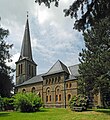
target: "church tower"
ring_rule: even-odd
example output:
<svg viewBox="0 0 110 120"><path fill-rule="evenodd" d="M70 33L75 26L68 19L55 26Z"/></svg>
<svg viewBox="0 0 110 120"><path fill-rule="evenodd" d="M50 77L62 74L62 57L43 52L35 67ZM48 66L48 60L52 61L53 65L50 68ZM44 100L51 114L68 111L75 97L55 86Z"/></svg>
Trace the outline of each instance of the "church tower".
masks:
<svg viewBox="0 0 110 120"><path fill-rule="evenodd" d="M16 85L20 84L29 79L35 76L36 76L36 68L37 64L33 61L32 54L31 44L30 35L29 25L28 18L28 14L27 17L25 28L23 40L21 50L20 56L17 62L16 63Z"/></svg>

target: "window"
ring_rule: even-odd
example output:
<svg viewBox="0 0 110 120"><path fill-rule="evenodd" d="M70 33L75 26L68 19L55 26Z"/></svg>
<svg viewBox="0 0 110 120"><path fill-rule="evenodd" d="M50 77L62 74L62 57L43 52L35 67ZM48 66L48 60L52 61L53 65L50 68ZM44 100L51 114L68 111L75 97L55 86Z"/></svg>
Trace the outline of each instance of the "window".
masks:
<svg viewBox="0 0 110 120"><path fill-rule="evenodd" d="M61 101L61 93L59 96L59 101Z"/></svg>
<svg viewBox="0 0 110 120"><path fill-rule="evenodd" d="M49 79L49 84L51 84L51 79Z"/></svg>
<svg viewBox="0 0 110 120"><path fill-rule="evenodd" d="M58 101L58 95L56 95L56 101Z"/></svg>
<svg viewBox="0 0 110 120"><path fill-rule="evenodd" d="M24 89L23 88L22 93L25 93L27 91Z"/></svg>
<svg viewBox="0 0 110 120"><path fill-rule="evenodd" d="M51 94L51 90L49 86L46 90L46 102L51 102L51 98L52 98Z"/></svg>
<svg viewBox="0 0 110 120"><path fill-rule="evenodd" d="M20 74L20 66L19 64L18 71L19 76Z"/></svg>
<svg viewBox="0 0 110 120"><path fill-rule="evenodd" d="M59 89L57 89L57 92L59 92Z"/></svg>
<svg viewBox="0 0 110 120"><path fill-rule="evenodd" d="M48 90L48 95L50 91L51 90Z"/></svg>
<svg viewBox="0 0 110 120"><path fill-rule="evenodd" d="M20 64L18 67L18 73L19 75L22 74L23 70L23 64Z"/></svg>
<svg viewBox="0 0 110 120"><path fill-rule="evenodd" d="M34 70L32 65L32 77L34 74Z"/></svg>
<svg viewBox="0 0 110 120"><path fill-rule="evenodd" d="M31 93L35 93L35 87L33 87L31 91L33 92Z"/></svg>
<svg viewBox="0 0 110 120"><path fill-rule="evenodd" d="M71 98L71 94L68 94L68 102Z"/></svg>
<svg viewBox="0 0 110 120"><path fill-rule="evenodd" d="M68 88L68 82L66 85L66 88Z"/></svg>
<svg viewBox="0 0 110 120"><path fill-rule="evenodd" d="M55 89L55 100L56 102L60 102L61 100L61 90L60 86L57 86Z"/></svg>
<svg viewBox="0 0 110 120"><path fill-rule="evenodd" d="M51 94L49 97L49 101L51 101Z"/></svg>
<svg viewBox="0 0 110 120"><path fill-rule="evenodd" d="M59 83L61 79L61 78L59 75L58 80Z"/></svg>
<svg viewBox="0 0 110 120"><path fill-rule="evenodd" d="M57 77L55 77L55 83L57 83Z"/></svg>
<svg viewBox="0 0 110 120"><path fill-rule="evenodd" d="M23 65L21 63L21 75L22 73L22 69Z"/></svg>
<svg viewBox="0 0 110 120"><path fill-rule="evenodd" d="M46 102L48 102L48 96L46 96Z"/></svg>
<svg viewBox="0 0 110 120"><path fill-rule="evenodd" d="M46 79L46 84L48 84L48 79Z"/></svg>
<svg viewBox="0 0 110 120"><path fill-rule="evenodd" d="M29 76L31 73L31 66L29 64Z"/></svg>
<svg viewBox="0 0 110 120"><path fill-rule="evenodd" d="M69 85L69 88L73 87L72 86L71 82Z"/></svg>
<svg viewBox="0 0 110 120"><path fill-rule="evenodd" d="M52 83L54 83L54 78L52 78Z"/></svg>

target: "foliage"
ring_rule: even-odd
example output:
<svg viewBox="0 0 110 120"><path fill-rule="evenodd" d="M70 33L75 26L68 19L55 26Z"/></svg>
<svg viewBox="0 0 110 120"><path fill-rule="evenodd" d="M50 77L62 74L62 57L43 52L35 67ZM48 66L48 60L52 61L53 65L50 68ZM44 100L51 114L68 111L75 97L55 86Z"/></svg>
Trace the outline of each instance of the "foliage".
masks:
<svg viewBox="0 0 110 120"><path fill-rule="evenodd" d="M13 97L14 99L13 98L14 102L14 105L16 109L16 110L20 110L22 112L34 112L38 110L40 110L38 109L42 106L42 102L40 97L33 93L18 93Z"/></svg>
<svg viewBox="0 0 110 120"><path fill-rule="evenodd" d="M69 16L69 14L72 19L73 17L77 19L76 20L74 24L74 28L80 31L80 30L84 30L88 27L90 26L94 26L94 22L97 21L98 21L104 18L109 16L110 18L110 0L75 0L72 5L71 4L69 8L64 10L65 14L65 16ZM43 3L48 7L50 7L51 2L54 2L56 7L57 5L58 7L58 2L61 0L36 0L34 1L39 3L40 6L42 2Z"/></svg>
<svg viewBox="0 0 110 120"><path fill-rule="evenodd" d="M9 36L9 31L2 28L0 28L0 93L1 97L10 97L11 93L10 93L13 87L12 78L14 77L10 76L10 72L11 74L14 70L9 66L8 67L6 63L7 61L9 62L13 61L11 59L11 55L9 53L10 47L11 49L13 45L11 45L7 44L5 40L3 39L7 38L8 34Z"/></svg>
<svg viewBox="0 0 110 120"><path fill-rule="evenodd" d="M5 98L7 97L3 98L3 109L6 110L14 110L13 101L13 99L11 98Z"/></svg>
<svg viewBox="0 0 110 120"><path fill-rule="evenodd" d="M3 99L0 95L0 111L4 110L3 109Z"/></svg>
<svg viewBox="0 0 110 120"><path fill-rule="evenodd" d="M88 101L87 97L83 95L76 95L78 96L73 96L69 103L71 109L74 107L82 107L84 111L85 110L87 109Z"/></svg>
<svg viewBox="0 0 110 120"><path fill-rule="evenodd" d="M56 7L58 7L59 0L35 0L36 3L39 3L40 6L43 2L49 9L50 7L51 2L54 2Z"/></svg>
<svg viewBox="0 0 110 120"><path fill-rule="evenodd" d="M84 33L84 37L86 49L84 49L83 48L82 53L78 54L80 55L80 61L81 63L79 67L79 71L81 75L79 82L79 90L81 94L85 94L89 96L91 96L91 94L96 94L99 92L101 93L101 97L104 106L110 106L110 69L110 32L110 19L108 18L104 18L106 19L102 19L100 22L96 22L95 25L95 27L90 30L86 30L88 31Z"/></svg>

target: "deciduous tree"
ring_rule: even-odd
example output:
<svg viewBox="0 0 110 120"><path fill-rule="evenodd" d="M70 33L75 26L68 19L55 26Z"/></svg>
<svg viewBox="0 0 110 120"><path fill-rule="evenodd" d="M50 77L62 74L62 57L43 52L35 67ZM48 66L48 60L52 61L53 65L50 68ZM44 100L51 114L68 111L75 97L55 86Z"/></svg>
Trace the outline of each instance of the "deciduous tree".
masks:
<svg viewBox="0 0 110 120"><path fill-rule="evenodd" d="M65 14L65 16L70 16L72 18L74 17L76 20L74 24L74 28L80 31L81 30L83 30L84 31L87 27L94 26L95 21L98 21L106 17L110 16L110 0L75 0L72 5L71 4L69 8L64 10ZM57 7L60 0L35 0L35 2L39 3L40 6L43 2L47 7L50 7L50 5L53 1L55 3L55 7L56 5Z"/></svg>

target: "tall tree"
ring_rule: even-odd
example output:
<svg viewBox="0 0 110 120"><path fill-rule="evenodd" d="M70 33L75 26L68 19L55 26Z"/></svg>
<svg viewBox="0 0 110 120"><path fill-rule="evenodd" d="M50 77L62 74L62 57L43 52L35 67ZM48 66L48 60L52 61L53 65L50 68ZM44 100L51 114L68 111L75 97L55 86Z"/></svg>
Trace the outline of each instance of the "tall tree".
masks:
<svg viewBox="0 0 110 120"><path fill-rule="evenodd" d="M11 91L13 87L12 79L12 75L11 77L10 74L11 72L12 74L13 70L9 65L8 67L6 63L8 59L8 63L9 62L13 61L11 60L11 56L9 52L9 49L12 48L13 45L11 45L7 44L5 40L3 39L7 38L8 34L9 36L9 31L2 28L0 28L0 96L5 97L10 97Z"/></svg>
<svg viewBox="0 0 110 120"><path fill-rule="evenodd" d="M91 26L94 26L95 22L93 21L98 21L104 18L109 16L110 18L110 0L75 0L72 5L71 4L69 8L64 10L65 14L65 16L70 16L72 18L74 17L76 20L74 24L74 28L80 31L80 30L84 30L83 31L87 28ZM54 2L56 7L57 5L58 7L58 4L60 0L36 0L34 1L39 3L39 5L43 3L48 7L50 7L51 2Z"/></svg>
<svg viewBox="0 0 110 120"><path fill-rule="evenodd" d="M90 95L90 93L94 94L99 92L100 90L102 100L104 106L110 105L110 60L110 23L110 18L105 18L101 20L99 21L101 22L96 22L94 28L91 28L91 30L87 30L87 32L84 32L84 37L86 49L83 49L81 54L80 52L80 61L81 63L79 67L79 71L81 75L81 77L79 81L79 89L80 93L88 95Z"/></svg>

